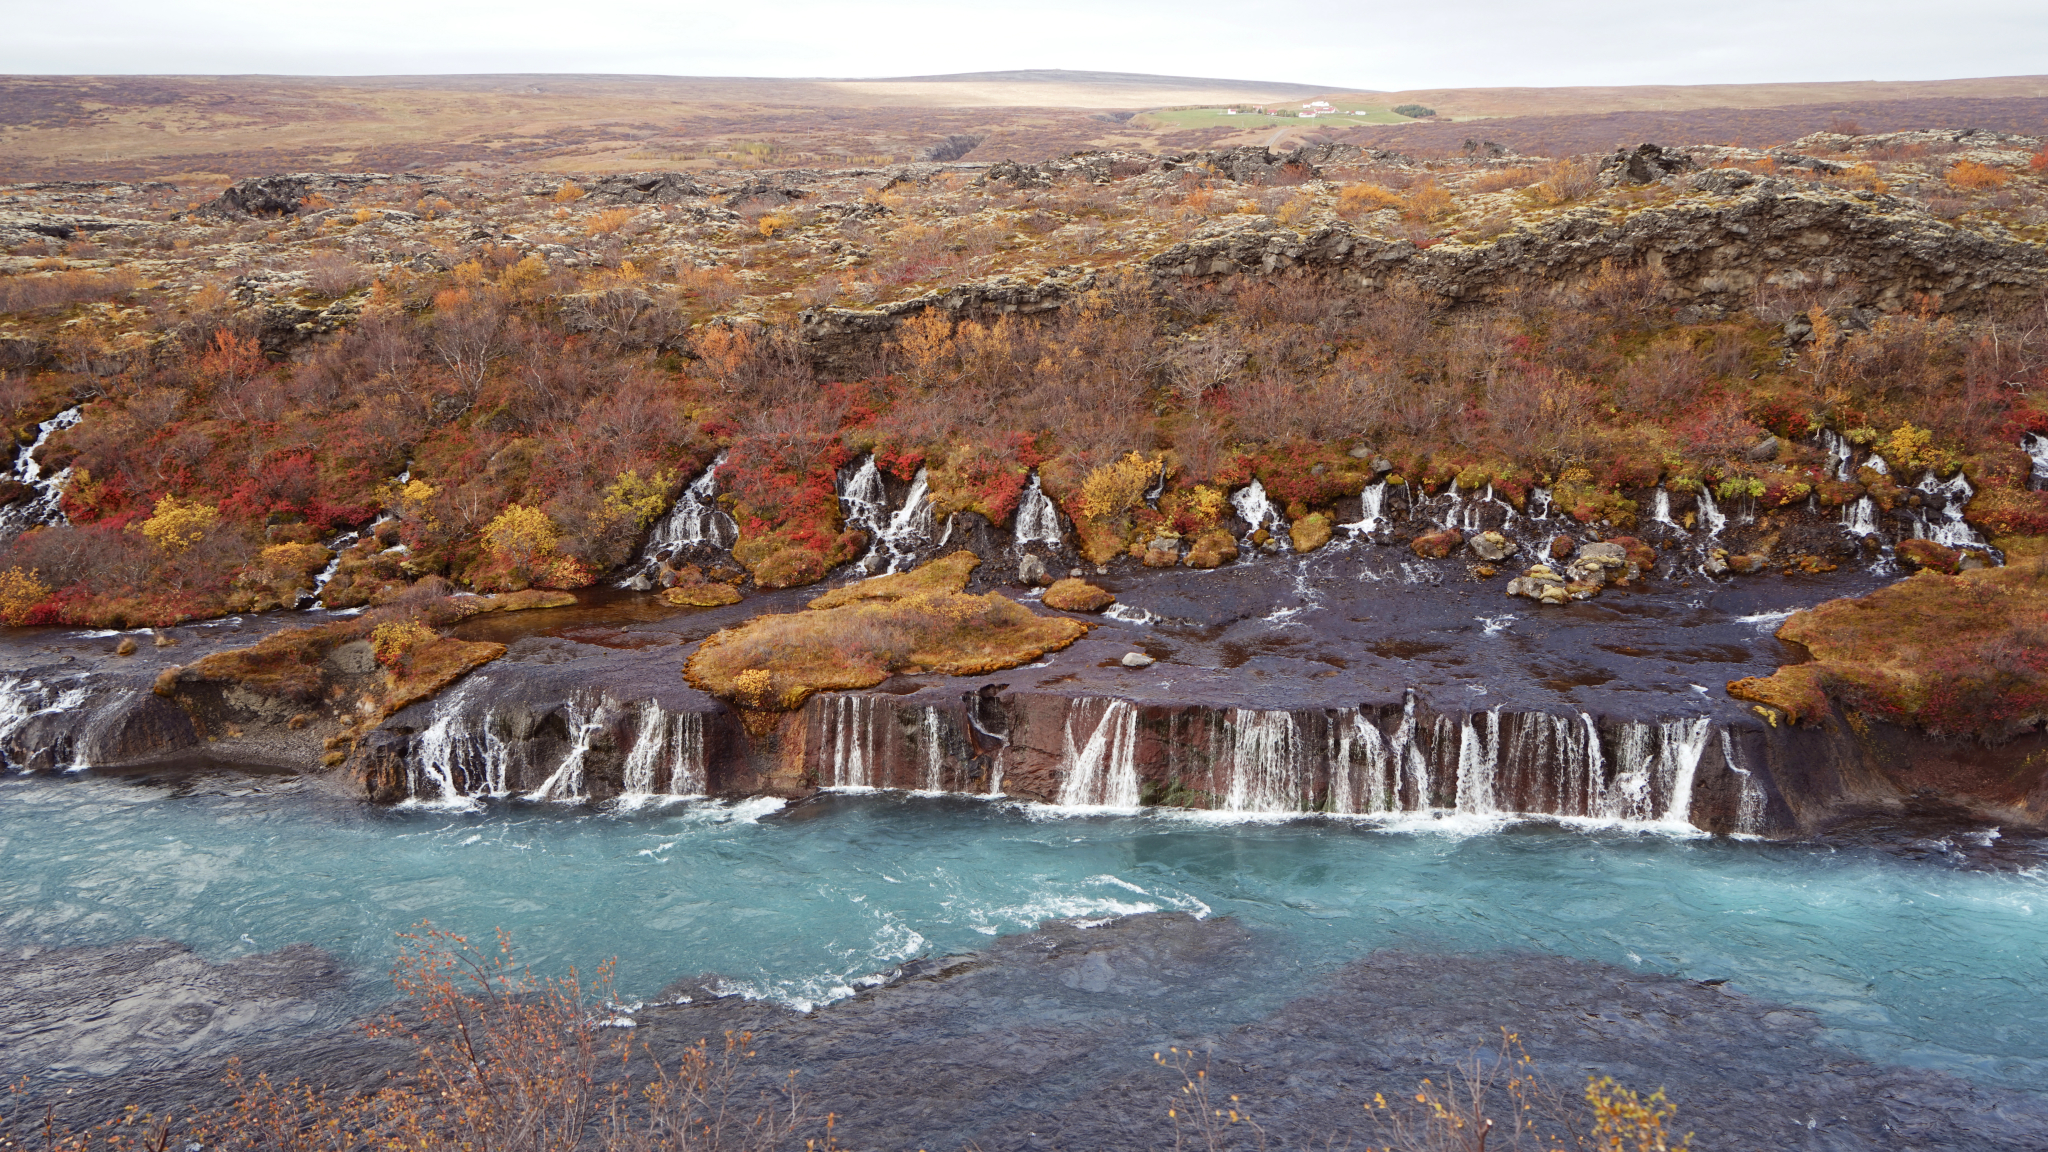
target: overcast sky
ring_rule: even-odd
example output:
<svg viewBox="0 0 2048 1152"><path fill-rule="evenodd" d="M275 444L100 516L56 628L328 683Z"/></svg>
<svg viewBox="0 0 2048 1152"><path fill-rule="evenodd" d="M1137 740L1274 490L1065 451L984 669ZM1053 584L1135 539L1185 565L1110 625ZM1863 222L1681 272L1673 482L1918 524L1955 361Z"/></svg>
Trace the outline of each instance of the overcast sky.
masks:
<svg viewBox="0 0 2048 1152"><path fill-rule="evenodd" d="M34 0L3 0L16 14L0 44L0 71L15 73L370 74L493 72L596 72L695 75L874 77L1029 68L1064 68L1292 82L1373 89L1482 86L1928 79L2048 73L2048 0L1956 0L1935 4L1882 0L1732 0L1682 4L1661 0L1403 0L1396 3L1308 0L1287 4L1206 0L1045 0L1028 4L978 4L970 0L782 0L772 3L703 3L698 0L491 0L354 0L347 4L250 4L243 0L96 0L80 8Z"/></svg>

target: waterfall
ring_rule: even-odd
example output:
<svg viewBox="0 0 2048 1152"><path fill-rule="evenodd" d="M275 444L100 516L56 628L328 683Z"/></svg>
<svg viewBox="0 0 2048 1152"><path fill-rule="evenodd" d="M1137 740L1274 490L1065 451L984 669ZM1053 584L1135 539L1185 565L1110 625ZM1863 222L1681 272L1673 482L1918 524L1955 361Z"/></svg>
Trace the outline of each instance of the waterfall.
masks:
<svg viewBox="0 0 2048 1152"><path fill-rule="evenodd" d="M1877 517L1877 507L1872 497L1865 495L1843 508L1842 523L1845 530L1851 535L1859 538L1881 533Z"/></svg>
<svg viewBox="0 0 2048 1152"><path fill-rule="evenodd" d="M722 451L698 478L688 485L667 514L657 522L642 553L642 562L620 585L625 586L640 578L651 578L662 561L681 549L698 545L729 546L737 537L737 526L729 514L716 505L717 473L728 455Z"/></svg>
<svg viewBox="0 0 2048 1152"><path fill-rule="evenodd" d="M1706 535L1710 540L1719 536L1728 524L1728 517L1719 510L1714 500L1710 487L1702 483L1697 496L1700 521L1707 529Z"/></svg>
<svg viewBox="0 0 2048 1152"><path fill-rule="evenodd" d="M1060 547L1063 539L1057 510L1051 498L1043 492L1038 474L1033 472L1019 498L1014 521L1014 545L1020 549L1028 544L1040 544L1055 548Z"/></svg>
<svg viewBox="0 0 2048 1152"><path fill-rule="evenodd" d="M921 720L920 733L923 742L924 762L923 791L936 793L944 791L944 777L945 753L943 729L938 709L929 705L924 708Z"/></svg>
<svg viewBox="0 0 2048 1152"><path fill-rule="evenodd" d="M1396 762L1380 729L1360 711L1352 710L1348 722L1338 727L1339 756L1332 769L1329 809L1333 813L1348 814L1390 811L1394 806L1391 798L1399 788L1393 777ZM1354 783L1352 775L1354 755L1364 760L1360 779Z"/></svg>
<svg viewBox="0 0 2048 1152"><path fill-rule="evenodd" d="M1832 430L1823 428L1818 434L1818 443L1828 455L1828 469L1836 481L1847 482L1854 480L1853 458L1853 449L1844 437Z"/></svg>
<svg viewBox="0 0 2048 1152"><path fill-rule="evenodd" d="M502 796L508 793L509 750L491 726L489 711L471 708L473 684L467 681L435 704L430 724L415 738L408 761L410 797L417 803L464 807L474 806L473 796Z"/></svg>
<svg viewBox="0 0 2048 1152"><path fill-rule="evenodd" d="M903 506L878 527L870 529L874 543L868 554L861 562L861 567L870 574L895 573L909 567L916 557L918 545L930 539L934 523L934 515L930 501L927 469L920 468L916 474Z"/></svg>
<svg viewBox="0 0 2048 1152"><path fill-rule="evenodd" d="M1138 711L1130 701L1093 699L1073 702L1064 731L1064 750L1062 760L1062 784L1056 801L1064 807L1134 808L1140 803L1136 765ZM1077 742L1074 728L1076 720L1086 713L1100 711L1085 741Z"/></svg>
<svg viewBox="0 0 2048 1152"><path fill-rule="evenodd" d="M54 433L75 426L82 418L82 408L72 407L39 424L37 435L31 444L18 450L8 477L29 487L35 495L0 509L0 543L9 540L32 527L64 521L60 503L64 485L72 471L68 466L46 479L36 455Z"/></svg>
<svg viewBox="0 0 2048 1152"><path fill-rule="evenodd" d="M1601 817L1638 823L1688 824L1696 769L1704 752L1712 721L1705 718L1657 724L1632 723L1624 725L1617 742L1617 772L1596 813Z"/></svg>
<svg viewBox="0 0 2048 1152"><path fill-rule="evenodd" d="M1931 537L1935 542L1950 548L1985 548L1986 542L1979 532L1965 521L1967 506L1974 493L1964 474L1959 470L1950 480L1940 482L1930 471L1916 487L1920 493L1941 498L1940 522L1933 522L1923 515L1916 520L1914 536Z"/></svg>
<svg viewBox="0 0 2048 1152"><path fill-rule="evenodd" d="M839 498L842 521L848 529L859 528L873 538L879 535L885 524L889 511L885 486L873 454L864 457L851 476L841 480Z"/></svg>
<svg viewBox="0 0 2048 1152"><path fill-rule="evenodd" d="M1360 492L1361 506L1361 519L1341 526L1354 535L1365 536L1391 527L1391 523L1384 514L1384 505L1387 489L1387 483L1382 478L1367 486Z"/></svg>
<svg viewBox="0 0 2048 1152"><path fill-rule="evenodd" d="M1301 812L1310 809L1314 785L1314 766L1308 762L1299 723L1293 713L1283 710L1231 709L1227 721L1231 742L1227 763L1227 781L1222 791L1222 809L1235 812Z"/></svg>
<svg viewBox="0 0 2048 1152"><path fill-rule="evenodd" d="M605 727L608 700L589 707L572 700L567 704L571 743L558 766L541 785L524 798L533 801L579 802L586 799L586 775L587 757L595 735Z"/></svg>
<svg viewBox="0 0 2048 1152"><path fill-rule="evenodd" d="M2037 490L2048 488L2048 436L2029 433L2023 435L2020 444L2021 449L2026 452L2032 462L2030 481L2030 488Z"/></svg>
<svg viewBox="0 0 2048 1152"><path fill-rule="evenodd" d="M1393 776L1388 808L1392 810L1426 810L1432 806L1431 779L1428 760L1417 741L1416 697L1412 690L1405 694L1402 719L1390 743Z"/></svg>
<svg viewBox="0 0 2048 1152"><path fill-rule="evenodd" d="M870 695L842 694L831 697L826 714L827 731L824 746L830 759L820 777L830 780L824 786L843 789L871 789L883 785L877 781L877 769L886 764L885 732L877 726L877 711L888 706L888 701Z"/></svg>
<svg viewBox="0 0 2048 1152"><path fill-rule="evenodd" d="M1243 542L1246 547L1252 547L1250 536L1263 528L1269 532L1273 546L1281 550L1291 550L1291 542L1286 521L1271 502L1261 482L1254 478L1248 485L1233 492L1228 500L1238 515L1247 525L1247 535Z"/></svg>
<svg viewBox="0 0 2048 1152"><path fill-rule="evenodd" d="M1652 522L1664 525L1678 531L1683 531L1683 528L1672 519L1670 495L1665 486L1659 485L1655 490L1650 518Z"/></svg>
<svg viewBox="0 0 2048 1152"><path fill-rule="evenodd" d="M623 764L622 779L624 797L638 801L664 794L671 797L702 796L706 790L703 714L695 712L671 714L652 698L642 705L635 741ZM655 792L666 768L666 792Z"/></svg>
<svg viewBox="0 0 2048 1152"><path fill-rule="evenodd" d="M1735 830L1736 835L1756 835L1762 832L1767 796L1753 773L1738 765L1731 734L1725 729L1719 734L1724 763L1739 779L1740 789Z"/></svg>
<svg viewBox="0 0 2048 1152"><path fill-rule="evenodd" d="M1547 487L1532 488L1525 504L1526 514L1530 519L1547 520L1552 509L1553 495Z"/></svg>
<svg viewBox="0 0 2048 1152"><path fill-rule="evenodd" d="M1483 741L1479 735L1472 715L1465 716L1460 730L1456 810L1462 814L1485 815L1500 812L1496 796L1495 779L1501 750L1500 733L1500 712L1498 708L1485 713L1487 734Z"/></svg>

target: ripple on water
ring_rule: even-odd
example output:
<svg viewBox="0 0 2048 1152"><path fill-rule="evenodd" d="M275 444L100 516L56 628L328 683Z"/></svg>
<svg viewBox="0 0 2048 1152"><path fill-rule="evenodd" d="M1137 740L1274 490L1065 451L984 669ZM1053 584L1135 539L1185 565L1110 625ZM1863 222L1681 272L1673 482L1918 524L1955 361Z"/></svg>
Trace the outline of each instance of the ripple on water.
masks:
<svg viewBox="0 0 2048 1152"><path fill-rule="evenodd" d="M1597 824L1428 814L1352 819L1234 820L1177 811L1065 818L1041 805L885 794L830 797L790 808L775 800L686 802L632 811L559 811L504 804L462 813L362 809L262 793L234 796L92 779L17 780L0 783L0 927L9 939L60 944L171 936L218 960L308 940L354 964L362 997L380 996L396 933L424 919L473 934L504 926L538 970L585 969L616 955L622 992L646 997L678 977L716 971L732 990L802 1006L849 995L865 977L919 955L968 950L1051 917L1093 919L1164 909L1235 918L1269 949L1271 980L1245 1003L1202 1005L1202 988L1176 990L1191 1005L1244 1018L1374 949L1530 949L1733 984L1747 992L1817 1009L1839 1039L1873 1056L2031 1089L2048 1080L2048 1007L2037 994L2048 949L2048 884L2036 870L1975 871L1860 847L1742 842Z"/></svg>

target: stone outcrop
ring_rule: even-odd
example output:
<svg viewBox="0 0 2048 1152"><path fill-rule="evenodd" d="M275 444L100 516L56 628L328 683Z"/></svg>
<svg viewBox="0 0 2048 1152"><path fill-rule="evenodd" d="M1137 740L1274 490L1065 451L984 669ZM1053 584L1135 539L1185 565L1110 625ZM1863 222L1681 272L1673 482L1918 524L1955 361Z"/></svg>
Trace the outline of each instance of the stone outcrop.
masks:
<svg viewBox="0 0 2048 1152"><path fill-rule="evenodd" d="M2048 250L1993 231L1977 231L1943 222L1903 199L1872 193L1809 189L1773 179L1757 181L1736 197L1688 197L1668 206L1642 209L1618 220L1605 210L1573 210L1481 244L1443 243L1422 250L1410 241L1365 234L1339 222L1300 233L1265 216L1221 220L1149 260L1148 268L1162 279L1202 279L1302 271L1339 274L1369 288L1408 284L1453 302L1481 302L1512 287L1567 285L1594 275L1605 264L1645 267L1657 277L1669 302L1716 316L1742 308L1765 284L1806 282L1855 286L1860 303L1889 311L1906 308L1923 295L1947 312L1984 313L2030 302L2048 281Z"/></svg>
<svg viewBox="0 0 2048 1152"><path fill-rule="evenodd" d="M1643 143L1632 149L1618 149L1601 162L1599 179L1604 186L1653 183L1694 169L1698 166L1690 155L1675 149L1668 150L1654 143Z"/></svg>

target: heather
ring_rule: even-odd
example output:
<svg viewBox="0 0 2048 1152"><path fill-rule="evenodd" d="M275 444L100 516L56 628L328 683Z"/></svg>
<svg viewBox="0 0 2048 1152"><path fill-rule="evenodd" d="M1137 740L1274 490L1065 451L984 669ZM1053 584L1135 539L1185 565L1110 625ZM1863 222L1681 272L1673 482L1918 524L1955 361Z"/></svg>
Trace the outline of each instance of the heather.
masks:
<svg viewBox="0 0 2048 1152"><path fill-rule="evenodd" d="M1686 306L1654 263L1608 262L1582 275L1500 282L1480 300L1298 267L1262 276L1159 275L1144 263L1175 244L1244 227L1306 243L1342 229L1422 250L1448 245L1478 253L1580 212L1623 221L1696 202L1688 185L1602 186L1584 161L1428 162L1372 155L1241 183L1218 163L1047 166L1043 179L849 173L820 193L775 187L630 205L573 183L445 182L408 200L386 184L337 187L272 218L209 214L155 192L132 207L133 233L179 239L81 241L7 259L8 361L0 404L18 437L73 403L84 417L42 448L46 472L68 467L61 524L26 531L0 551L6 621L125 627L302 603L327 562L340 561L318 598L332 608L382 603L430 576L482 592L579 589L618 573L683 486L723 451L717 498L739 529L731 554L761 589L812 584L870 543L840 520L839 473L867 454L900 482L925 469L935 512L1007 523L1032 472L1070 519L1085 559L1226 558L1227 491L1258 479L1307 551L1331 539L1336 503L1382 478L1413 496L1486 487L1520 507L1538 487L1583 524L1630 529L1649 488L1710 493L1750 509L1837 509L1866 495L1889 511L1922 473L1965 474L1977 492L1968 515L1987 535L2048 533L2048 497L2032 490L2019 436L2048 427L2033 399L2048 363L2048 315L2036 299L1965 311L1930 294L1874 297L1849 279L1760 279L1740 309ZM1811 189L1948 204L1957 227L2031 229L2041 169L1864 148L1846 137ZM1836 477L1813 438L1824 429L1879 452L1890 471ZM1040 276L1039 304L918 295ZM861 338L819 336L833 317L871 318Z"/></svg>

